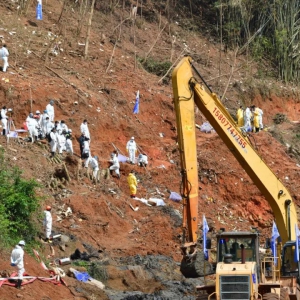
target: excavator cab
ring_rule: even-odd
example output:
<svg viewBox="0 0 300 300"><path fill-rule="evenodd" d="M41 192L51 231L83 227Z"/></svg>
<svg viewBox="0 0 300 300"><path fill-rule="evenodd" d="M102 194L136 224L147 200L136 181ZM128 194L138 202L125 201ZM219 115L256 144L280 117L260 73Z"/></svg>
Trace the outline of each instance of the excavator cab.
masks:
<svg viewBox="0 0 300 300"><path fill-rule="evenodd" d="M282 276L293 276L297 277L297 281L299 282L300 275L299 270L299 257L297 258L297 254L299 256L300 250L300 247L297 252L296 247L296 242L294 241L289 241L283 246L282 253L282 258L281 256L282 261L282 265L281 270Z"/></svg>

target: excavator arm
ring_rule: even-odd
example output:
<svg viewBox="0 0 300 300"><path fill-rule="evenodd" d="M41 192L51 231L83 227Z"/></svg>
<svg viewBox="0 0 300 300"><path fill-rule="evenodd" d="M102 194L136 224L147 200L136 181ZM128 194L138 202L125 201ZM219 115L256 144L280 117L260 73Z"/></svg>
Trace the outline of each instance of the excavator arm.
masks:
<svg viewBox="0 0 300 300"><path fill-rule="evenodd" d="M186 249L195 248L197 243L198 223L198 179L195 122L194 103L213 127L219 136L267 200L274 214L277 226L279 232L283 243L296 239L295 228L295 224L297 224L297 216L295 207L290 194L281 181L267 165L252 146L246 135L237 127L235 122L216 95L210 91L208 93L204 87L197 82L193 74L198 72L193 66L191 57L188 56L183 58L173 71L172 80L176 117L181 164L183 204L183 238L182 248L185 256L187 253Z"/></svg>

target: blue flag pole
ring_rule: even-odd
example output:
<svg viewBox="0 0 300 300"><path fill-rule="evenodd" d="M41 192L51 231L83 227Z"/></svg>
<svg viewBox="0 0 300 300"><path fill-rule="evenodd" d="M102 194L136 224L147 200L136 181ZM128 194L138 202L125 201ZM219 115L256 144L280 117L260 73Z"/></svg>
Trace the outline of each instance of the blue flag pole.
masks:
<svg viewBox="0 0 300 300"><path fill-rule="evenodd" d="M139 95L139 91L138 89L136 96L135 107L134 105L133 112L134 114L138 114L139 112L139 103L140 99Z"/></svg>
<svg viewBox="0 0 300 300"><path fill-rule="evenodd" d="M276 224L273 220L272 234L271 241L271 248L273 255L274 259L274 263L277 267L277 251L276 240L280 235L277 228Z"/></svg>
<svg viewBox="0 0 300 300"><path fill-rule="evenodd" d="M208 251L206 247L207 247L207 234L209 230L209 228L204 214L203 217L203 248L204 256L207 261L208 257Z"/></svg>
<svg viewBox="0 0 300 300"><path fill-rule="evenodd" d="M41 20L43 19L42 14L42 0L38 0L38 3L36 9L36 18L37 20Z"/></svg>

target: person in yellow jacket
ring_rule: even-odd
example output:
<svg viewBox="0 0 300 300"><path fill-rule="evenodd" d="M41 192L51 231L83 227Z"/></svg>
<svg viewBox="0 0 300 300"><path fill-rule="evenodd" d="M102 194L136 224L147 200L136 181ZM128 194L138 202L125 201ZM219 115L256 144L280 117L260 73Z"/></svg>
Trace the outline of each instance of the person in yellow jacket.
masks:
<svg viewBox="0 0 300 300"><path fill-rule="evenodd" d="M259 132L260 128L260 113L259 108L258 108L253 105L252 107L253 121L253 132Z"/></svg>
<svg viewBox="0 0 300 300"><path fill-rule="evenodd" d="M240 107L237 111L237 115L236 113L237 119L237 126L239 127L243 127L244 125L244 111L242 106L240 106Z"/></svg>
<svg viewBox="0 0 300 300"><path fill-rule="evenodd" d="M137 187L137 181L134 171L131 171L128 176L127 179L128 184L130 189L130 194L131 198L135 198L136 197Z"/></svg>

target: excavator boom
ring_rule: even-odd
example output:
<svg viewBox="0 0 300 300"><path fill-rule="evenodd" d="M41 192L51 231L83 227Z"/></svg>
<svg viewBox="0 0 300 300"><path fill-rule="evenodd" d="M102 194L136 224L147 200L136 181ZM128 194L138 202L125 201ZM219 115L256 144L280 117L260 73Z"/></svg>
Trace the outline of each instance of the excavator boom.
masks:
<svg viewBox="0 0 300 300"><path fill-rule="evenodd" d="M283 243L296 239L295 232L295 224L297 224L297 216L295 207L290 194L281 181L267 165L252 146L245 133L242 132L221 102L215 94L211 92L207 92L202 85L197 82L193 74L193 66L191 57L184 57L176 67L173 72L172 79L178 134L178 140L180 152L183 181L184 209L183 217L184 217L183 229L187 239L183 242L188 246L197 242L198 208L198 181L197 158L195 130L195 122L194 103L211 124L219 136L267 200L274 214L277 226L279 232Z"/></svg>

